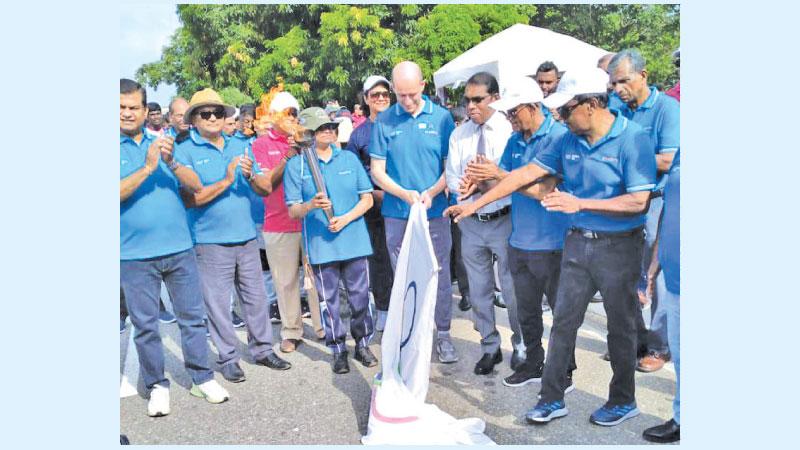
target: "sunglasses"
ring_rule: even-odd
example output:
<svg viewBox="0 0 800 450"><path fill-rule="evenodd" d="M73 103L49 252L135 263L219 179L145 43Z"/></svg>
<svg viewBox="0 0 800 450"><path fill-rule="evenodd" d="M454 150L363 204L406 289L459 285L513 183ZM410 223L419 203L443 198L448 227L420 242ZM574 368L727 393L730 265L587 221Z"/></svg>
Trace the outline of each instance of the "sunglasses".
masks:
<svg viewBox="0 0 800 450"><path fill-rule="evenodd" d="M297 109L293 108L288 108L285 110L285 114L292 117L296 118L298 117L298 113Z"/></svg>
<svg viewBox="0 0 800 450"><path fill-rule="evenodd" d="M464 95L463 100L466 104L475 103L473 104L478 104L480 103L487 98L491 96L489 95L484 95L486 96L481 96L469 97L465 96Z"/></svg>
<svg viewBox="0 0 800 450"><path fill-rule="evenodd" d="M533 105L528 104L524 104L517 107L511 110L506 111L506 114L509 119L511 119L515 118L518 113L524 109L524 108L529 107L533 108Z"/></svg>
<svg viewBox="0 0 800 450"><path fill-rule="evenodd" d="M576 103L570 106L564 105L557 109L558 113L562 120L567 120L571 114L573 110L582 104L586 102L586 100L581 100Z"/></svg>
<svg viewBox="0 0 800 450"><path fill-rule="evenodd" d="M212 115L217 119L221 119L225 118L225 113L224 109L220 108L218 109L202 111L199 111L198 114L203 120L209 120Z"/></svg>
<svg viewBox="0 0 800 450"><path fill-rule="evenodd" d="M384 98L389 99L390 97L390 92L388 91L377 91L369 93L369 97L371 99L376 99L381 97Z"/></svg>
<svg viewBox="0 0 800 450"><path fill-rule="evenodd" d="M338 127L338 125L330 124L325 124L316 129L316 132L326 132L330 131L331 132L335 132Z"/></svg>

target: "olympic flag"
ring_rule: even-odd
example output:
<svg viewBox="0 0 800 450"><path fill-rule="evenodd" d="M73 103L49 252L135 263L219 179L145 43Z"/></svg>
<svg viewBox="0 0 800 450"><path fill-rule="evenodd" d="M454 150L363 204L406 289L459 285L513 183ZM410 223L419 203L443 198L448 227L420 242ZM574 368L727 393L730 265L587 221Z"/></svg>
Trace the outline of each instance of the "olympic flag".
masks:
<svg viewBox="0 0 800 450"><path fill-rule="evenodd" d="M495 443L483 434L485 422L476 418L458 420L425 401L429 384L434 318L439 268L428 230L428 222L425 207L417 201L412 207L397 262L386 326L382 339L382 372L376 375L373 385L367 435L361 438L364 445L423 445L427 444L450 445L466 444L485 445Z"/></svg>

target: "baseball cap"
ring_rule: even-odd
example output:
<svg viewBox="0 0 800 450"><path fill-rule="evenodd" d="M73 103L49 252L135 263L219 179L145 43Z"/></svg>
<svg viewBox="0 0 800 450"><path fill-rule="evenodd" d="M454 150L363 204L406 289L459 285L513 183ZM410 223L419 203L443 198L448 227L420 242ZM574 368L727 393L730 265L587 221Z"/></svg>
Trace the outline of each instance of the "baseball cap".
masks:
<svg viewBox="0 0 800 450"><path fill-rule="evenodd" d="M289 92L281 91L276 94L272 100L269 107L270 111L277 112L282 112L288 108L293 108L299 111L300 109L299 104L295 97Z"/></svg>
<svg viewBox="0 0 800 450"><path fill-rule="evenodd" d="M557 108L565 104L577 95L588 94L603 94L607 93L607 87L609 80L609 75L604 71L596 67L587 67L585 68L568 70L560 80L556 91L544 99L542 102L547 108Z"/></svg>
<svg viewBox="0 0 800 450"><path fill-rule="evenodd" d="M364 82L362 91L366 94L370 90L376 85L380 83L385 83L391 90L392 86L391 84L385 77L378 75L371 75Z"/></svg>
<svg viewBox="0 0 800 450"><path fill-rule="evenodd" d="M338 127L339 123L331 120L325 110L319 107L310 107L301 111L298 116L298 123L302 126L310 130L316 131L320 127L326 124L333 124Z"/></svg>
<svg viewBox="0 0 800 450"><path fill-rule="evenodd" d="M498 111L507 111L521 104L528 104L541 102L544 98L541 89L535 80L528 76L519 76L510 80L506 87L505 86L499 99L488 106Z"/></svg>

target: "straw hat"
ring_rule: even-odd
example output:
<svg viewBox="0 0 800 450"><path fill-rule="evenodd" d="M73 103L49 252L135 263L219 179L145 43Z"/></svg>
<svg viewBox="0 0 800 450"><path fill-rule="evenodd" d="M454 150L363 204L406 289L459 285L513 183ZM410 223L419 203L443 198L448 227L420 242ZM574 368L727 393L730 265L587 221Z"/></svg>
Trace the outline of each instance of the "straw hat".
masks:
<svg viewBox="0 0 800 450"><path fill-rule="evenodd" d="M235 116L236 110L233 106L225 104L217 92L210 88L207 88L197 92L192 96L184 116L184 123L191 124L192 116L197 108L207 106L222 106L225 111L225 118Z"/></svg>

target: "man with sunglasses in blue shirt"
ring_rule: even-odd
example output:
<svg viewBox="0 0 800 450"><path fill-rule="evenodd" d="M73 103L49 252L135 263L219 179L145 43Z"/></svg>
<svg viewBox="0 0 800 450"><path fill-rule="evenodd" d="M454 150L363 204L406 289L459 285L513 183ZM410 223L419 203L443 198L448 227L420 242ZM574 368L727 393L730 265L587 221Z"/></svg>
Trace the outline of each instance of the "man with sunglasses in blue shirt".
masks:
<svg viewBox="0 0 800 450"><path fill-rule="evenodd" d="M539 402L526 415L527 422L542 424L567 414L564 397L569 365L575 346L577 334L590 300L597 289L601 292L608 319L608 344L613 375L609 388L609 400L591 415L590 422L604 426L613 426L639 414L635 399L636 335L636 315L639 311L636 287L639 276L644 236L643 230L650 193L655 186L655 161L649 136L636 124L607 108L607 74L599 68L566 71L556 92L543 100L546 107L556 108L570 130L547 151L536 156L532 163L513 171L477 201L463 209L456 220L461 220L482 206L533 183L528 192L538 198L547 211L567 213L570 218L570 228L565 239L560 278ZM535 183L547 174L563 176L563 185L555 191L545 183Z"/></svg>

